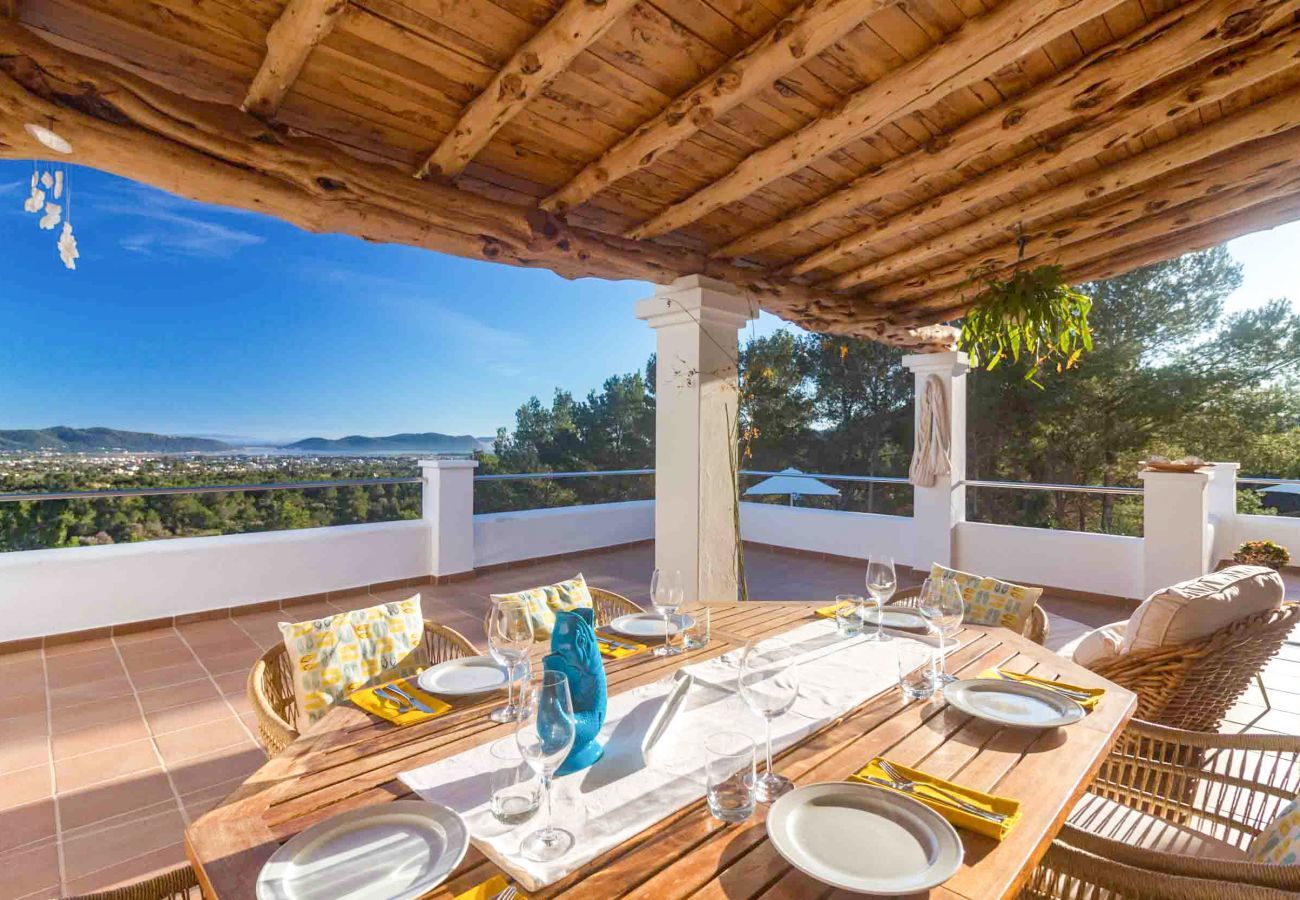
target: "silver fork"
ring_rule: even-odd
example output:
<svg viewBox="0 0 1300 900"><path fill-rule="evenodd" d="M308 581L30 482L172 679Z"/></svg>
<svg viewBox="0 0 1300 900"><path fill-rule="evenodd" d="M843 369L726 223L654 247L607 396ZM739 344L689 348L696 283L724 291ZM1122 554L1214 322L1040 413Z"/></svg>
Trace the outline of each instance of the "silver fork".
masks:
<svg viewBox="0 0 1300 900"><path fill-rule="evenodd" d="M377 687L373 693L384 698L396 704L399 713L403 710L404 706L409 705L409 701L405 700L392 692L388 687ZM414 709L413 704L410 708Z"/></svg>
<svg viewBox="0 0 1300 900"><path fill-rule="evenodd" d="M1073 690L1038 680L1026 681L1012 677L1006 677L1006 680L1015 681L1043 688L1054 692L1075 700L1088 700L1092 698L1090 694L1080 691ZM1007 674L998 670L1000 675L1007 676Z"/></svg>
<svg viewBox="0 0 1300 900"><path fill-rule="evenodd" d="M885 760L881 760L881 768L898 788L913 793L919 793L916 788L924 787L936 792L966 811L986 817L1002 821L1006 819L1007 815L985 809L970 803L959 796L943 788L931 783L925 783L921 785L906 778L891 764Z"/></svg>
<svg viewBox="0 0 1300 900"><path fill-rule="evenodd" d="M515 900L518 896L517 888L513 885L508 885L507 887L496 895L492 900Z"/></svg>

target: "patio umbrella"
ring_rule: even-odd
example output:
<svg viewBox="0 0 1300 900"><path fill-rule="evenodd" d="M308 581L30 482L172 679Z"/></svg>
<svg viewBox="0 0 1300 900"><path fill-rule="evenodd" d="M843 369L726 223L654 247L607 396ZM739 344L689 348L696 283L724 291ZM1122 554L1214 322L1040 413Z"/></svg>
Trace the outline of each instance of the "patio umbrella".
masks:
<svg viewBox="0 0 1300 900"><path fill-rule="evenodd" d="M799 495L820 496L839 496L839 490L817 479L805 475L796 468L787 468L777 475L772 476L750 487L744 492L745 496L790 495L790 506L794 505Z"/></svg>

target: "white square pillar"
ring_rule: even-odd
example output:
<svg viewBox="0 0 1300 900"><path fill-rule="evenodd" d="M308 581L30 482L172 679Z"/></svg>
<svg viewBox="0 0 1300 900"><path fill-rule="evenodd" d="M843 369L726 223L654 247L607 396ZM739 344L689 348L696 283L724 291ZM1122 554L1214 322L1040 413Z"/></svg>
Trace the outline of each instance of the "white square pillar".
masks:
<svg viewBox="0 0 1300 900"><path fill-rule="evenodd" d="M1143 471L1138 474L1144 483L1144 590L1148 595L1158 590L1205 574L1211 568L1212 532L1208 526L1209 502L1208 487L1214 475L1212 468L1206 467L1190 473Z"/></svg>
<svg viewBox="0 0 1300 900"><path fill-rule="evenodd" d="M1210 568L1214 568L1221 561L1231 559L1236 549L1237 485L1237 474L1241 464L1229 462L1217 462L1208 464L1213 471L1207 490L1207 508L1212 537Z"/></svg>
<svg viewBox="0 0 1300 900"><path fill-rule="evenodd" d="M657 568L682 571L686 599L735 600L738 592L735 562L735 495L730 462L738 404L737 371L739 329L758 315L756 306L731 285L695 274L657 288L654 296L636 303L636 315L656 331L656 385L655 552Z"/></svg>
<svg viewBox="0 0 1300 900"><path fill-rule="evenodd" d="M927 573L932 562L951 567L955 564L956 526L966 519L966 375L970 368L968 354L957 351L905 355L901 363L914 373L914 438L921 433L921 404L929 376L938 377L946 402L946 416L951 442L950 453L951 471L947 474L938 476L934 485L928 487L914 486L913 532L914 536L913 558L903 561Z"/></svg>
<svg viewBox="0 0 1300 900"><path fill-rule="evenodd" d="M477 460L455 459L419 460L422 476L422 517L431 527L431 574L436 578L473 572L474 567L473 508L473 474L478 465Z"/></svg>

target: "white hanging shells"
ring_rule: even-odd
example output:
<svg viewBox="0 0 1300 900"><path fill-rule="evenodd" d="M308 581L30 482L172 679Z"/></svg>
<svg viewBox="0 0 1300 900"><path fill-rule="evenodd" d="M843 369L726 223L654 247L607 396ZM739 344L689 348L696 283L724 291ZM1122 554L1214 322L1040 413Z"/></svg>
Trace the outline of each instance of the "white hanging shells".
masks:
<svg viewBox="0 0 1300 900"><path fill-rule="evenodd" d="M62 206L52 203L45 203L45 213L39 221L39 227L43 230L52 230L61 220Z"/></svg>
<svg viewBox="0 0 1300 900"><path fill-rule="evenodd" d="M24 203L24 211L31 213L36 213L40 211L45 204L45 192L38 187L33 186L30 197Z"/></svg>
<svg viewBox="0 0 1300 900"><path fill-rule="evenodd" d="M57 244L60 258L67 269L76 270L75 261L79 256L76 240L72 230L71 222L64 222L62 232Z"/></svg>
<svg viewBox="0 0 1300 900"><path fill-rule="evenodd" d="M60 199L63 193L64 179L64 172L61 170L55 172L54 177L54 191L53 195L55 199Z"/></svg>
<svg viewBox="0 0 1300 900"><path fill-rule="evenodd" d="M41 176L41 186L48 191L54 186L54 180L50 172L46 171Z"/></svg>

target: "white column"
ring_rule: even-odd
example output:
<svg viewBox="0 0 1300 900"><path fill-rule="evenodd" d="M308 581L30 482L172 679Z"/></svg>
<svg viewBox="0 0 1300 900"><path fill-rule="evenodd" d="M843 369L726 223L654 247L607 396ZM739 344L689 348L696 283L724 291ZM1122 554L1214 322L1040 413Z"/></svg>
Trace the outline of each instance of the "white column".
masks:
<svg viewBox="0 0 1300 900"><path fill-rule="evenodd" d="M949 430L951 437L951 472L940 476L932 487L915 486L913 520L914 558L903 561L927 573L932 562L951 567L955 565L956 526L966 519L966 375L970 368L968 354L958 351L934 353L912 354L903 357L902 364L913 372L915 386L914 409L914 434L920 434L921 401L930 375L938 376L946 399Z"/></svg>
<svg viewBox="0 0 1300 900"><path fill-rule="evenodd" d="M431 573L436 579L472 572L474 567L473 506L473 474L478 465L478 461L462 459L420 460L423 481L422 490L422 518L431 525Z"/></svg>
<svg viewBox="0 0 1300 900"><path fill-rule="evenodd" d="M1240 464L1228 462L1217 462L1208 464L1213 471L1207 490L1208 519L1212 532L1212 543L1209 565L1212 570L1219 562L1231 559L1236 547L1237 484L1236 480Z"/></svg>
<svg viewBox="0 0 1300 900"><path fill-rule="evenodd" d="M1209 501L1207 489L1214 475L1213 469L1206 467L1190 473L1143 471L1138 474L1144 483L1144 589L1147 594L1209 572L1212 543L1208 520Z"/></svg>
<svg viewBox="0 0 1300 900"><path fill-rule="evenodd" d="M737 381L738 330L757 315L757 307L727 283L697 275L680 278L671 285L657 287L654 296L636 303L636 315L656 331L657 360L656 395L655 554L658 568L682 571L686 599L732 600L736 598L734 499L730 460L738 398Z"/></svg>

